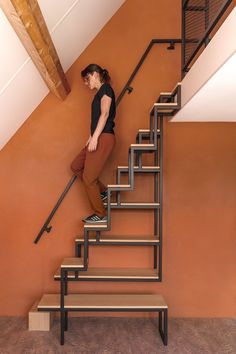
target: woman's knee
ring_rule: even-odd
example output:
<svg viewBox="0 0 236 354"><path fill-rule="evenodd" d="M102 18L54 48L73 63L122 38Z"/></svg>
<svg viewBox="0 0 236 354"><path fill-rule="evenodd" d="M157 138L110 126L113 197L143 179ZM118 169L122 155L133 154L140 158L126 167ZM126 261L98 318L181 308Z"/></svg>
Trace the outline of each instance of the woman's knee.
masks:
<svg viewBox="0 0 236 354"><path fill-rule="evenodd" d="M70 166L71 169L73 173L76 173L76 170L74 165L74 161L73 161Z"/></svg>
<svg viewBox="0 0 236 354"><path fill-rule="evenodd" d="M84 172L81 176L83 182L85 186L89 186L93 184L93 183L97 183L98 182L85 173Z"/></svg>

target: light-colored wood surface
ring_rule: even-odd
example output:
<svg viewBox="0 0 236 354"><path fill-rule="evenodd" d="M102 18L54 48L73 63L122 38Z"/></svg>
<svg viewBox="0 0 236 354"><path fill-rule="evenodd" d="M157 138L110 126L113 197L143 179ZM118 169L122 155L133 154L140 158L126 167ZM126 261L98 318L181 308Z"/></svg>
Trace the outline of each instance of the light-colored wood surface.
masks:
<svg viewBox="0 0 236 354"><path fill-rule="evenodd" d="M83 268L84 266L84 262L83 258L73 257L69 258L67 258L63 259L62 263L61 264L61 268L69 268L67 267L74 268Z"/></svg>
<svg viewBox="0 0 236 354"><path fill-rule="evenodd" d="M141 169L141 170L143 169L147 170L151 169L158 170L161 168L158 166L142 166L141 168L138 166L134 166L134 170ZM128 166L118 166L118 169L128 169Z"/></svg>
<svg viewBox="0 0 236 354"><path fill-rule="evenodd" d="M154 106L159 107L167 106L168 107L173 107L178 106L178 103L173 103L175 102L171 103L154 103Z"/></svg>
<svg viewBox="0 0 236 354"><path fill-rule="evenodd" d="M28 314L28 330L31 331L50 331L50 328L52 324L53 318L54 317L52 313L48 312L39 312L37 308L38 302L37 300L31 308Z"/></svg>
<svg viewBox="0 0 236 354"><path fill-rule="evenodd" d="M139 133L149 133L150 131L150 129L139 129ZM158 130L157 128L157 132L160 132L159 128Z"/></svg>
<svg viewBox="0 0 236 354"><path fill-rule="evenodd" d="M71 294L64 297L65 301L65 308L68 309L130 309L164 309L168 308L167 304L161 295L147 294L81 294ZM60 296L56 294L45 294L40 301L38 307L40 309L60 309Z"/></svg>
<svg viewBox="0 0 236 354"><path fill-rule="evenodd" d="M115 185L110 184L106 187L111 188L129 188L132 186L129 184L119 184L121 185L117 184L113 184Z"/></svg>
<svg viewBox="0 0 236 354"><path fill-rule="evenodd" d="M177 88L177 87L182 85L182 83L181 82L177 82L177 83L174 88L173 87L172 94Z"/></svg>
<svg viewBox="0 0 236 354"><path fill-rule="evenodd" d="M132 268L90 268L86 271L83 271L79 273L79 278L88 279L93 278L100 279L98 278L120 279L137 279L135 278L144 279L159 279L158 274L156 270L154 269ZM73 272L68 272L68 278L72 280L75 276ZM58 270L53 278L58 279L60 278L60 271Z"/></svg>
<svg viewBox="0 0 236 354"><path fill-rule="evenodd" d="M134 236L128 235L121 235L117 236L109 235L101 235L99 241L103 243L120 242L141 242L139 243L146 242L154 242L158 243L159 241L159 239L158 238L153 236L154 235L132 235ZM75 240L75 242L82 242L84 241L84 237L82 236L78 236ZM88 239L90 242L94 242L96 241L96 237L92 237Z"/></svg>
<svg viewBox="0 0 236 354"><path fill-rule="evenodd" d="M139 147L143 148L148 147L153 148L154 146L154 144L130 144L131 147L137 147L135 148Z"/></svg>
<svg viewBox="0 0 236 354"><path fill-rule="evenodd" d="M106 230L108 226L107 223L101 224L87 224L87 222L84 226L85 229L93 229L95 228L97 230Z"/></svg>
<svg viewBox="0 0 236 354"><path fill-rule="evenodd" d="M28 1L24 0L0 0L0 4L2 9L19 38L36 66L40 74L50 90L52 92L59 98L64 99L70 91L70 88L63 70L58 56L37 1L33 0Z"/></svg>
<svg viewBox="0 0 236 354"><path fill-rule="evenodd" d="M142 206L155 207L161 205L158 203L150 203L146 202L148 203L131 202L123 202L119 204L122 206L128 206L133 207L138 206ZM117 203L116 202L112 202L111 205L112 206L117 206ZM105 205L107 204L105 203L104 203Z"/></svg>

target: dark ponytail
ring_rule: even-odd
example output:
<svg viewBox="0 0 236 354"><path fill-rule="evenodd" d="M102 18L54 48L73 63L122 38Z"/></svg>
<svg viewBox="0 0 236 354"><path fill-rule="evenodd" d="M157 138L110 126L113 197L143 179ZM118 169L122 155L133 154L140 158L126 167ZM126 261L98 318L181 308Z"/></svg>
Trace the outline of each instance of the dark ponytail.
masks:
<svg viewBox="0 0 236 354"><path fill-rule="evenodd" d="M105 69L103 69L102 72L102 79L101 77L102 81L103 82L110 82L111 78L110 79L109 72Z"/></svg>
<svg viewBox="0 0 236 354"><path fill-rule="evenodd" d="M109 83L111 79L107 70L106 69L102 69L99 65L95 64L89 64L85 69L81 71L81 77L84 78L89 74L92 74L96 71L100 76L100 78L101 82L108 83Z"/></svg>

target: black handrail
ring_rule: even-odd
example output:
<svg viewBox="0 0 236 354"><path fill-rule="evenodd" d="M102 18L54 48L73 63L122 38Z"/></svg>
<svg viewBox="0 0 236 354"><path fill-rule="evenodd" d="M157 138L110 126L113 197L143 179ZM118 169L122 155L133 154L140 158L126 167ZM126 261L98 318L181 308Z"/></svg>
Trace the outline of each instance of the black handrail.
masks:
<svg viewBox="0 0 236 354"><path fill-rule="evenodd" d="M77 177L75 174L70 180L65 189L58 200L52 211L47 219L44 224L39 233L34 241L34 243L37 243L40 239L42 235L45 231L48 233L51 231L52 227L53 226L47 226L49 225L51 220L62 202L70 188L76 179Z"/></svg>
<svg viewBox="0 0 236 354"><path fill-rule="evenodd" d="M129 94L130 93L134 90L133 89L130 85L146 58L152 48L154 44L170 44L170 46L166 48L170 50L173 49L174 49L174 44L177 43L182 43L182 40L180 39L152 39L146 49L139 62L135 68L129 79L125 85L123 89L118 97L116 101L116 105L118 106L121 100L126 92L127 90Z"/></svg>
<svg viewBox="0 0 236 354"><path fill-rule="evenodd" d="M134 70L117 99L116 102L116 106L118 106L121 100L125 94L126 92L130 93L134 90L133 89L130 85L139 70L146 58L152 48L154 44L169 44L168 50L172 50L175 49L175 45L176 43L180 43L183 41L180 39L173 38L171 39L155 39L151 40L140 60ZM49 226L51 220L62 202L69 190L73 184L77 177L75 174L70 180L67 185L50 214L34 241L36 245L44 233L45 232L49 233L51 231L52 227L53 226Z"/></svg>

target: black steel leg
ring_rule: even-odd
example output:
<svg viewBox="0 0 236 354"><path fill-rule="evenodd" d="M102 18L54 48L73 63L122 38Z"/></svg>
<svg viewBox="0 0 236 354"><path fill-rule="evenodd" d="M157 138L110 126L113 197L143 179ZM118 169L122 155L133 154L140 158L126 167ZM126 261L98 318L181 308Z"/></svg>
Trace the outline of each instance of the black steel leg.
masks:
<svg viewBox="0 0 236 354"><path fill-rule="evenodd" d="M100 240L100 231L96 231L96 242L99 242Z"/></svg>
<svg viewBox="0 0 236 354"><path fill-rule="evenodd" d="M163 341L164 345L168 345L168 310L166 310L168 309L164 310L164 337Z"/></svg>
<svg viewBox="0 0 236 354"><path fill-rule="evenodd" d="M137 152L136 157L136 165L139 167L137 168L142 168L142 152Z"/></svg>
<svg viewBox="0 0 236 354"><path fill-rule="evenodd" d="M69 330L68 329L68 311L67 311L63 314L65 314L65 331Z"/></svg>
<svg viewBox="0 0 236 354"><path fill-rule="evenodd" d="M66 279L64 286L65 294L66 296L68 292L68 283Z"/></svg>
<svg viewBox="0 0 236 354"><path fill-rule="evenodd" d="M159 331L162 337L162 311L159 311Z"/></svg>
<svg viewBox="0 0 236 354"><path fill-rule="evenodd" d="M156 245L152 247L154 247L154 269L157 269L157 246Z"/></svg>
<svg viewBox="0 0 236 354"><path fill-rule="evenodd" d="M75 247L75 256L77 257L81 257L81 244L76 244Z"/></svg>
<svg viewBox="0 0 236 354"><path fill-rule="evenodd" d="M161 338L162 338L163 344L167 346L168 344L168 309L165 309L159 312L159 330ZM164 312L164 320L163 322L163 317L162 312Z"/></svg>
<svg viewBox="0 0 236 354"><path fill-rule="evenodd" d="M61 333L60 344L63 345L64 345L64 338L65 322L65 318L64 313L65 312L61 311Z"/></svg>

